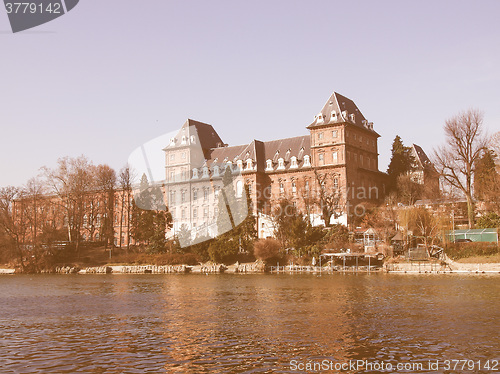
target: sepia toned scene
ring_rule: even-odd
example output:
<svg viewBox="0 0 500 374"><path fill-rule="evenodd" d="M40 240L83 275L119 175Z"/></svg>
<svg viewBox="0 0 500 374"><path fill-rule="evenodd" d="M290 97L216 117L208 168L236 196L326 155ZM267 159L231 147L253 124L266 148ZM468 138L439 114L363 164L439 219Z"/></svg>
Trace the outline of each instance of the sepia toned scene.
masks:
<svg viewBox="0 0 500 374"><path fill-rule="evenodd" d="M500 121L499 92L500 29L495 19L500 7L496 2L379 3L299 2L253 3L151 2L139 12L134 2L113 0L99 5L88 2L39 0L25 4L5 1L5 11L0 18L0 35L7 58L3 59L3 93L0 198L0 373L500 373L500 244Z"/></svg>

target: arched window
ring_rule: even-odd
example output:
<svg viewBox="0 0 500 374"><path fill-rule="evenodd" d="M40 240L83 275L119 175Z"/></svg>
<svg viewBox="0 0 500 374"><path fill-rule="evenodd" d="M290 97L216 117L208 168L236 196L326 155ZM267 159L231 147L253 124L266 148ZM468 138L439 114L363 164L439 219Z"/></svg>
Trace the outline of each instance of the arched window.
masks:
<svg viewBox="0 0 500 374"><path fill-rule="evenodd" d="M266 170L273 170L272 161L273 160L269 159L266 162Z"/></svg>

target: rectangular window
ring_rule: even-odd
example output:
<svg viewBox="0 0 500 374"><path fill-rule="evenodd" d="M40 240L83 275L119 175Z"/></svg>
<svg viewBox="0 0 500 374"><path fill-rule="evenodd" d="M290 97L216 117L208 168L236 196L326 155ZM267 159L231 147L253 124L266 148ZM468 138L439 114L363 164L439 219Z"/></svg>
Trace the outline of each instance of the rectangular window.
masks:
<svg viewBox="0 0 500 374"><path fill-rule="evenodd" d="M207 200L208 198L209 191L208 188L205 188L204 191L204 200Z"/></svg>
<svg viewBox="0 0 500 374"><path fill-rule="evenodd" d="M324 163L324 154L320 153L318 156L319 163L322 164Z"/></svg>
<svg viewBox="0 0 500 374"><path fill-rule="evenodd" d="M203 214L204 218L208 218L208 208L204 208L203 210Z"/></svg>
<svg viewBox="0 0 500 374"><path fill-rule="evenodd" d="M332 161L335 165L338 161L338 154L336 151L332 153Z"/></svg>
<svg viewBox="0 0 500 374"><path fill-rule="evenodd" d="M324 137L323 132L319 132L321 133L318 133L318 139L323 139L323 135Z"/></svg>
<svg viewBox="0 0 500 374"><path fill-rule="evenodd" d="M193 218L195 218L196 220L197 216L197 208L194 208L193 211Z"/></svg>
<svg viewBox="0 0 500 374"><path fill-rule="evenodd" d="M175 154L171 154L170 156L170 160L173 161L175 160Z"/></svg>
<svg viewBox="0 0 500 374"><path fill-rule="evenodd" d="M193 200L197 200L197 190L193 190Z"/></svg>
<svg viewBox="0 0 500 374"><path fill-rule="evenodd" d="M338 136L338 131L337 130L333 130L332 133L332 138L337 138Z"/></svg>

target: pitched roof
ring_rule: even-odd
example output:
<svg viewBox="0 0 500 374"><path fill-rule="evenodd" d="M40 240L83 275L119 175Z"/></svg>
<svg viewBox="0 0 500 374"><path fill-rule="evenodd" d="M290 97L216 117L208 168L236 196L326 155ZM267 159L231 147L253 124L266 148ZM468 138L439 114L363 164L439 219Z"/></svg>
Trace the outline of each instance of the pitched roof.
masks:
<svg viewBox="0 0 500 374"><path fill-rule="evenodd" d="M372 126L374 124L368 122L354 102L350 99L336 92L334 92L327 101L320 112L315 118L314 122L307 127L308 129L327 124L341 123L346 122L351 123L357 126L371 131L375 133Z"/></svg>
<svg viewBox="0 0 500 374"><path fill-rule="evenodd" d="M433 164L421 147L415 144L412 144L412 153L414 157L418 167L424 169L424 170L435 171Z"/></svg>

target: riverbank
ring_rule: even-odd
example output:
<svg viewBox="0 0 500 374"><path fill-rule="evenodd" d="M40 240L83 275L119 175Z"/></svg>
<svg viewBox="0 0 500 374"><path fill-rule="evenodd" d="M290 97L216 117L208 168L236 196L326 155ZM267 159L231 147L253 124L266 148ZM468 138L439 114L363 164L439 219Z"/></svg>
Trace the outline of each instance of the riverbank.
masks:
<svg viewBox="0 0 500 374"><path fill-rule="evenodd" d="M333 267L301 266L292 265L276 267L266 267L261 261L257 262L228 265L209 263L197 265L145 265L124 264L118 265L114 264L81 268L68 266L62 267L57 267L53 273L60 274L176 274L194 273L199 274L219 274L223 273L244 274L255 274L267 272L279 274L309 273L360 272L377 272L409 274L500 274L500 263L467 263L451 261L446 263L418 262L385 263L382 267L353 266L344 268L340 266ZM21 274L16 269L8 268L0 268L0 275Z"/></svg>

